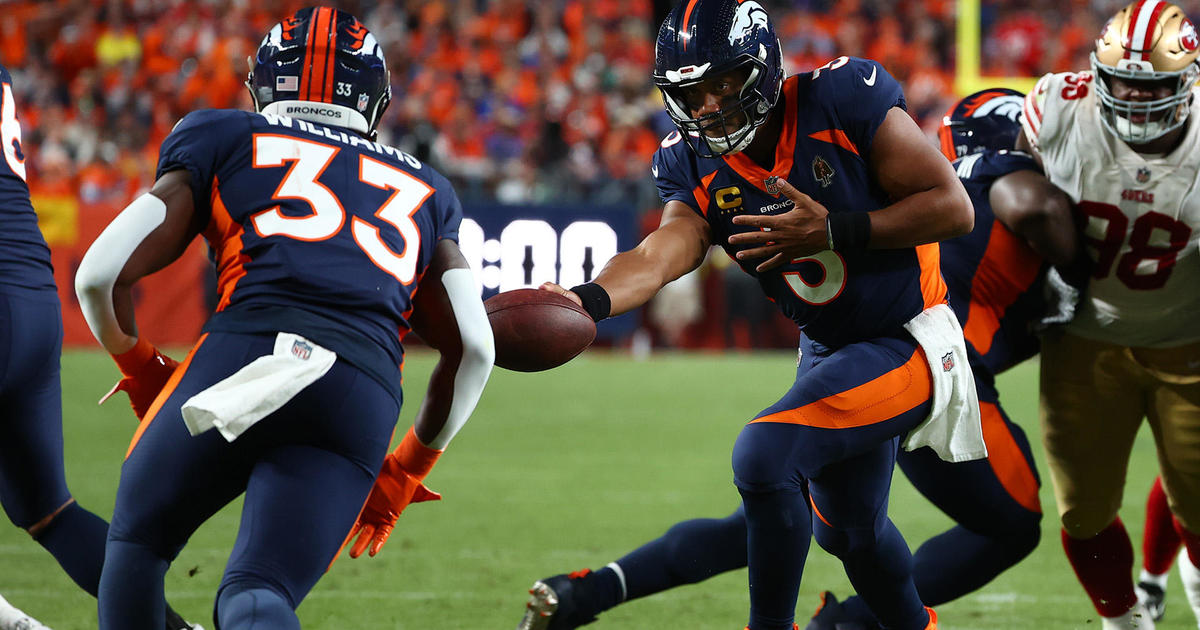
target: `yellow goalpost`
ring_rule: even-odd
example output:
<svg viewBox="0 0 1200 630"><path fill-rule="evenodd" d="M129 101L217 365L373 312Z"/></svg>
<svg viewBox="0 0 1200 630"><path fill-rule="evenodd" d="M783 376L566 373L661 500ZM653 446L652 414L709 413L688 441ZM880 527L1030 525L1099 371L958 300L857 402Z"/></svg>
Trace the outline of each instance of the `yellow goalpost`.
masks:
<svg viewBox="0 0 1200 630"><path fill-rule="evenodd" d="M980 59L982 42L980 5L982 0L958 0L957 5L956 40L956 64L955 89L958 95L963 96L989 87L1005 87L1025 92L1030 91L1036 82L1037 77L1009 77L981 75Z"/></svg>

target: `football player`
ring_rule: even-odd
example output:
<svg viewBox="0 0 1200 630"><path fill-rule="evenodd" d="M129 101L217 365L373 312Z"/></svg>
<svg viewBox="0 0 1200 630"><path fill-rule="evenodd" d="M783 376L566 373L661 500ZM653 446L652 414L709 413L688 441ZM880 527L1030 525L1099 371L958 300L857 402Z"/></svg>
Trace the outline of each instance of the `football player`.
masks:
<svg viewBox="0 0 1200 630"><path fill-rule="evenodd" d="M389 76L379 42L356 18L337 9L304 8L268 31L257 51L247 83L257 111L200 110L183 118L161 145L155 185L133 202L99 236L82 261L75 286L89 324L145 405L145 417L123 463L100 589L100 629L160 628L164 572L197 526L244 492L243 521L215 600L214 621L220 628L300 628L294 610L334 559L352 527L360 536L352 551L377 553L405 504L437 497L421 481L474 408L494 361L491 331L471 273L456 243L462 208L448 180L411 156L374 141L375 128L390 99ZM139 335L129 295L133 283L177 258L198 234L209 243L219 275L220 303L195 346L175 369L166 369L150 341ZM386 454L401 404L402 338L413 329L442 354L416 420L394 453Z"/></svg>
<svg viewBox="0 0 1200 630"><path fill-rule="evenodd" d="M11 75L0 65L0 142L4 160L0 164L0 309L6 332L0 351L5 366L0 371L0 398L4 401L5 416L0 423L0 501L9 519L50 552L74 582L94 597L97 592L104 555L108 523L78 504L69 492L64 474L60 364L62 333L61 308L52 272L50 252L39 229L26 182L26 155L22 152L20 123L17 118ZM0 630L43 626L0 598ZM192 628L168 607L165 621L155 627L171 630Z"/></svg>
<svg viewBox="0 0 1200 630"><path fill-rule="evenodd" d="M580 302L596 320L627 311L649 300L662 286L698 266L712 244L719 244L815 343L811 368L799 370L793 387L746 425L733 448L732 468L745 510L750 590L749 629L790 630L810 537L841 560L857 590L887 627L910 630L936 627L936 615L921 602L912 580L910 551L885 511L897 447L936 444L945 458L980 459L985 453L962 333L947 303L936 241L970 232L973 220L968 196L947 161L929 144L907 112L899 84L876 62L843 56L810 73L784 78L778 39L765 9L755 0L693 0L676 6L659 28L654 78L676 127L653 156L652 171L665 204L662 222L636 249L615 256L592 282L568 289L545 285ZM537 618L552 598L536 595L530 615ZM950 440L929 439L928 429L935 426Z"/></svg>
<svg viewBox="0 0 1200 630"><path fill-rule="evenodd" d="M1066 555L1107 628L1154 627L1134 594L1132 543L1118 515L1130 451L1145 417L1156 442L1163 487L1188 552L1181 568L1190 602L1200 609L1200 438L1200 329L1195 324L1200 305L1200 202L1195 186L1200 163L1200 129L1195 122L1197 103L1193 89L1200 74L1200 42L1193 24L1178 6L1159 0L1138 0L1122 8L1106 24L1092 53L1090 72L1047 74L1026 98L1022 138L1042 161L1048 178L1069 194L1086 221L1082 233L1095 266L1079 311L1061 335L1046 338L1042 345L1040 390L1043 438L1058 506Z"/></svg>
<svg viewBox="0 0 1200 630"><path fill-rule="evenodd" d="M952 161L971 198L975 213L975 227L970 234L942 242L942 271L949 288L950 303L964 329L980 407L989 459L955 463L944 462L928 448L898 452L897 463L916 488L958 524L925 542L914 555L914 581L924 604L935 606L974 591L1031 553L1040 539L1039 479L1024 430L1010 421L1000 404L993 376L1035 355L1039 344L1033 330L1046 318L1056 321L1069 314L1070 301L1053 300L1054 309L1043 298L1051 262L1069 268L1079 252L1068 198L1045 180L1031 156L1010 150L1020 129L1021 93L991 88L966 97L948 111L939 132L943 153ZM743 509L723 519L697 519L676 524L667 533L600 570L550 577L534 584L530 606L550 615L527 614L522 628L572 629L619 603L746 566L746 529ZM842 603L826 592L808 630L871 630L881 627L861 598L852 597ZM804 359L816 355L807 336L802 341Z"/></svg>

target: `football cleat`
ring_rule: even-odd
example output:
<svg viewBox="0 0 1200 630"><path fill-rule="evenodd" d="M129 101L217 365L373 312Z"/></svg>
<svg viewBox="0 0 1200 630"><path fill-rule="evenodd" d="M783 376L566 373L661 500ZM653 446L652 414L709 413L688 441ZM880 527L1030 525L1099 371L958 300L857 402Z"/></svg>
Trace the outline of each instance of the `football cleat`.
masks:
<svg viewBox="0 0 1200 630"><path fill-rule="evenodd" d="M580 606L589 600L584 580L591 570L584 569L568 574L562 574L536 581L529 590L530 597L526 605L526 612L515 630L571 630L595 621L596 617L583 612Z"/></svg>
<svg viewBox="0 0 1200 630"><path fill-rule="evenodd" d="M1165 592L1163 588L1153 582L1145 581L1139 581L1135 587L1138 602L1143 605L1155 622L1161 621L1165 615Z"/></svg>
<svg viewBox="0 0 1200 630"><path fill-rule="evenodd" d="M191 624L186 621L173 609L168 605L166 611L166 630L205 630L200 624Z"/></svg>
<svg viewBox="0 0 1200 630"><path fill-rule="evenodd" d="M837 622L842 621L843 613L841 605L831 591L823 591L820 595L820 602L809 622L805 625L805 630L835 630Z"/></svg>
<svg viewBox="0 0 1200 630"><path fill-rule="evenodd" d="M0 630L49 630L49 628L35 619L31 617L19 609L13 606L0 595Z"/></svg>

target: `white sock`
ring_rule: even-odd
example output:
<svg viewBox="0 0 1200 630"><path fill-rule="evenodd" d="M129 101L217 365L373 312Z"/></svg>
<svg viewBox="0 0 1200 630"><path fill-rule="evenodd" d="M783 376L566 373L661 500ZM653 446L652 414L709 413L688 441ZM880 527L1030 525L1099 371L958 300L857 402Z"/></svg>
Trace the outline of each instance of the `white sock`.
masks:
<svg viewBox="0 0 1200 630"><path fill-rule="evenodd" d="M1102 625L1102 630L1155 630L1155 623L1144 607L1141 603L1137 603L1128 611L1122 615L1117 617L1101 617Z"/></svg>
<svg viewBox="0 0 1200 630"><path fill-rule="evenodd" d="M620 566L615 561L610 563L604 567L610 569L617 575L621 589L621 603L627 600L627 590L625 574Z"/></svg>
<svg viewBox="0 0 1200 630"><path fill-rule="evenodd" d="M8 630L17 628L17 623L26 622L21 628L31 630L50 630L48 628L9 603L0 595L0 630Z"/></svg>
<svg viewBox="0 0 1200 630"><path fill-rule="evenodd" d="M1200 624L1200 569L1193 565L1185 547L1180 553L1177 560L1180 576L1186 596L1193 611Z"/></svg>
<svg viewBox="0 0 1200 630"><path fill-rule="evenodd" d="M1140 572L1138 579L1139 583L1143 582L1153 584L1157 586L1165 592L1167 588L1169 573L1155 574L1149 572L1143 568Z"/></svg>

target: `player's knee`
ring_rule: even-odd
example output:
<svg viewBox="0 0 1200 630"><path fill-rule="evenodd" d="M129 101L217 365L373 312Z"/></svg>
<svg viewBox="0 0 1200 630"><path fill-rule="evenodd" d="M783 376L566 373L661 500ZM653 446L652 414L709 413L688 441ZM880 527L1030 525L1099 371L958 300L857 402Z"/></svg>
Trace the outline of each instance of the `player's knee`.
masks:
<svg viewBox="0 0 1200 630"><path fill-rule="evenodd" d="M300 625L286 594L265 583L257 583L250 581L240 581L223 585L215 603L214 618L218 629L230 630L255 629L299 629Z"/></svg>
<svg viewBox="0 0 1200 630"><path fill-rule="evenodd" d="M803 489L803 481L789 464L785 452L766 444L762 438L761 431L752 430L752 425L743 430L735 444L732 457L732 466L735 482L739 489L754 493L771 492L783 489Z"/></svg>
<svg viewBox="0 0 1200 630"><path fill-rule="evenodd" d="M1109 526L1116 519L1116 514L1111 512L1102 510L1068 509L1060 517L1063 529L1071 538L1082 540L1093 538Z"/></svg>
<svg viewBox="0 0 1200 630"><path fill-rule="evenodd" d="M821 548L830 554L842 559L864 552L873 552L877 545L877 534L874 528L868 527L838 529L822 524L816 527L814 531L814 537Z"/></svg>

